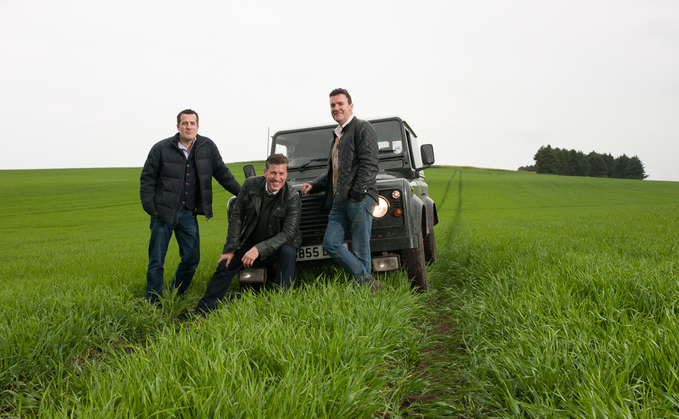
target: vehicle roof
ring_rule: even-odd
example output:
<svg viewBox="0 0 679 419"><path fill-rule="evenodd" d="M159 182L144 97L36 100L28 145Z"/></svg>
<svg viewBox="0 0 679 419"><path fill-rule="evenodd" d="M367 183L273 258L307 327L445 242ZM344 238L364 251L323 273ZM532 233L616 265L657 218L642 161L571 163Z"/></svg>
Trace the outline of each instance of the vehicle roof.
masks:
<svg viewBox="0 0 679 419"><path fill-rule="evenodd" d="M310 131L322 129L328 129L333 130L338 124L329 124L327 125L320 125L294 129L282 130L278 131L272 136L275 137L281 134L284 134L296 132ZM371 123L383 122L393 120L397 121L403 124L416 139L418 137L413 130L408 124L405 120L404 120L399 117L395 116L394 117L390 117L374 119L367 119Z"/></svg>

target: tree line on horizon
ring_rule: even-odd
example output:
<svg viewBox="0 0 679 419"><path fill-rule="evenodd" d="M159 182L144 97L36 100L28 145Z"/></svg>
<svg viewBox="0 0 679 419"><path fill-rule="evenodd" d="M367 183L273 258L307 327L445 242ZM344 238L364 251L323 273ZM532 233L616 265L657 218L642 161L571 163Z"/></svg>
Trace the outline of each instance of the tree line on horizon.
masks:
<svg viewBox="0 0 679 419"><path fill-rule="evenodd" d="M534 157L535 164L531 166L522 166L517 170L524 171L533 171L539 174L551 174L567 176L582 176L627 179L644 179L648 177L645 173L644 165L637 156L629 157L624 154L615 158L610 154L601 154L593 151L586 155L581 151L553 148L549 145L540 147Z"/></svg>

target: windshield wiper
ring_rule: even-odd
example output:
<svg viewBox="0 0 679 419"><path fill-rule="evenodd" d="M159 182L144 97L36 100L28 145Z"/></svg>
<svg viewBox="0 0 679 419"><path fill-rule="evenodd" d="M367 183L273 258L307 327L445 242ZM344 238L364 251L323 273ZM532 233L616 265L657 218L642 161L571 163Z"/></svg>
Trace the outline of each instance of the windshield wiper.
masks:
<svg viewBox="0 0 679 419"><path fill-rule="evenodd" d="M304 168L313 162L326 161L327 161L327 158L325 157L321 158L318 158L312 159L299 166L295 167L291 167L288 169L298 169L300 170Z"/></svg>

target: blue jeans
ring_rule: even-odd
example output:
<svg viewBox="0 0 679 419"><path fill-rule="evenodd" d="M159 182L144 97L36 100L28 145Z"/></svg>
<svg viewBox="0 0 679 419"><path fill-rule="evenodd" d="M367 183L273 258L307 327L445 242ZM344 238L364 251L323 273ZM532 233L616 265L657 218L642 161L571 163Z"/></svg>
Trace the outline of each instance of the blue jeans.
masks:
<svg viewBox="0 0 679 419"><path fill-rule="evenodd" d="M366 195L364 201L358 202L348 199L338 206L334 202L328 217L328 223L323 243L323 247L326 251L337 263L354 276L355 280L360 284L365 283L372 279L371 274L372 267L371 262L370 242L372 223L373 218L372 213L376 203L372 197ZM351 253L342 245L347 231L351 231Z"/></svg>
<svg viewBox="0 0 679 419"><path fill-rule="evenodd" d="M243 268L242 257L256 244L246 240L242 247L235 252L233 258L230 262L228 267L226 267L226 261L222 261L218 266L207 287L205 294L198 303L196 308L196 312L202 315L214 310L226 294L234 277ZM295 274L295 267L297 252L296 248L291 244L285 244L271 257L267 258L266 261L278 260L278 265L275 282L276 286L285 290L289 289Z"/></svg>
<svg viewBox="0 0 679 419"><path fill-rule="evenodd" d="M162 295L164 279L164 263L170 240L174 231L179 248L180 261L171 284L171 288L178 288L178 295L183 294L189 286L200 261L200 242L199 231L196 214L192 210L181 209L176 212L173 225L166 223L157 216L152 216L150 224L151 234L149 245L149 262L147 274L146 298L153 302L157 301L158 297Z"/></svg>

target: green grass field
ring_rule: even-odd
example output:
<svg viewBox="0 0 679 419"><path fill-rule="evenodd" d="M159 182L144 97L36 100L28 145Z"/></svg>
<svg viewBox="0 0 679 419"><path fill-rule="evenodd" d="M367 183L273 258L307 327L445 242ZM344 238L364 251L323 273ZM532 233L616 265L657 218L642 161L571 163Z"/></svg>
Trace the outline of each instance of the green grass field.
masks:
<svg viewBox="0 0 679 419"><path fill-rule="evenodd" d="M0 417L231 417L235 418L318 417L337 418L462 417L679 417L679 323L676 319L679 236L679 183L564 177L468 168L436 167L425 171L441 222L436 228L439 262L429 267L430 293L422 295L412 293L402 272L385 275L386 289L375 296L352 286L348 277L332 268L301 272L289 294L240 294L235 287L220 310L203 322L196 322L185 309L195 306L211 276L225 237L227 191L215 191L215 219L200 222L202 259L189 293L182 298L168 297L160 311L144 302L149 219L140 206L138 190L140 169L97 169L0 171L0 186L5 204L0 210L3 245L0 286ZM168 282L179 259L175 242L168 251L166 275ZM230 164L231 171L242 181L241 164Z"/></svg>

